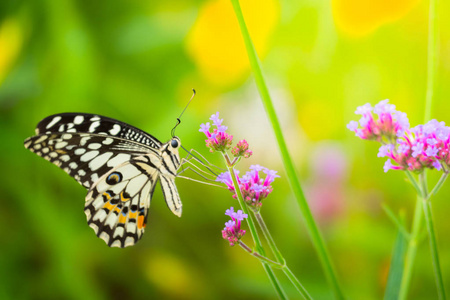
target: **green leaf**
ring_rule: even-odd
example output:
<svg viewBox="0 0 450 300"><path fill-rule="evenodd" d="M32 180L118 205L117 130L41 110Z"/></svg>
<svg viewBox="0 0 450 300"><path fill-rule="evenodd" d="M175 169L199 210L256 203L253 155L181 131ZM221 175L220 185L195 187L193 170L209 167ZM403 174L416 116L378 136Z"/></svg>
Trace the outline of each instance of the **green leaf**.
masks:
<svg viewBox="0 0 450 300"><path fill-rule="evenodd" d="M406 252L407 240L402 232L399 229L394 247L389 272L388 279L385 291L384 299L387 300L394 299L398 299L401 282L403 274L403 270L405 254Z"/></svg>

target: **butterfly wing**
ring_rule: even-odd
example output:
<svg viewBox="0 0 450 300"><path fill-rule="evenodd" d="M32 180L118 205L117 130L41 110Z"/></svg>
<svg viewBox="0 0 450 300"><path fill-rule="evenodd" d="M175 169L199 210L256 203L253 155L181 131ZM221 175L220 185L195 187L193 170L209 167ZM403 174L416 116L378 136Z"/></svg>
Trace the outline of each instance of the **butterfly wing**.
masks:
<svg viewBox="0 0 450 300"><path fill-rule="evenodd" d="M91 188L86 197L85 212L89 226L94 229L95 233L111 247L124 247L131 246L138 242L144 233L150 201L159 176L158 170L146 162L149 158L148 155L144 157L140 157L124 163L111 170L106 174Z"/></svg>
<svg viewBox="0 0 450 300"><path fill-rule="evenodd" d="M100 134L117 137L136 142L146 145L152 148L160 148L162 143L157 139L151 135L137 128L118 120L99 115L82 113L62 113L49 116L39 122L36 128L36 135L47 133L83 133Z"/></svg>
<svg viewBox="0 0 450 300"><path fill-rule="evenodd" d="M166 176L160 174L159 179L160 177L160 182L164 197L167 205L172 212L179 217L181 217L182 211L182 203L180 199L179 194L177 190L174 177Z"/></svg>
<svg viewBox="0 0 450 300"><path fill-rule="evenodd" d="M90 188L100 177L108 172L114 167L131 159L132 157L141 156L150 152L157 153L157 150L136 142L113 136L108 136L100 134L84 133L48 133L31 137L25 140L25 147L61 168L86 188Z"/></svg>

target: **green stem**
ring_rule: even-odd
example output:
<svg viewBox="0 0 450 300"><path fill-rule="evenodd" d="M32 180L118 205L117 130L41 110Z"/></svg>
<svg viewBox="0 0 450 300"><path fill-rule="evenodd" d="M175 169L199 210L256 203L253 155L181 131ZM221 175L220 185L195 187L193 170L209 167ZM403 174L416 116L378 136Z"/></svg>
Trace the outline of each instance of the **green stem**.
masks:
<svg viewBox="0 0 450 300"><path fill-rule="evenodd" d="M248 210L239 187L233 165L232 165L230 160L227 154L223 153L227 168L230 173L239 203L244 213L248 215L248 218L245 218L250 231L256 247L256 251L264 256L265 252L262 246L261 240L260 240L253 220L251 215ZM280 299L287 299L287 297L272 269L266 262L261 262L268 276Z"/></svg>
<svg viewBox="0 0 450 300"><path fill-rule="evenodd" d="M437 44L438 40L437 19L436 9L437 7L437 0L430 0L429 9L428 39L427 56L427 74L426 97L424 119L424 124L430 120L431 114L432 102L434 90L434 84L436 76L437 64Z"/></svg>
<svg viewBox="0 0 450 300"><path fill-rule="evenodd" d="M442 274L440 266L436 237L433 220L431 208L431 201L423 199L422 203L429 237L430 247L433 263L433 265L439 298L440 299L446 299L444 286Z"/></svg>
<svg viewBox="0 0 450 300"><path fill-rule="evenodd" d="M284 138L281 129L277 116L275 112L271 98L263 76L259 60L250 36L240 7L239 0L230 0L237 18L246 49L257 87L274 131L280 150L284 166L285 166L287 176L306 224L307 228L317 252L321 263L328 281L332 288L336 298L340 299L344 299L330 256L318 228L312 215L304 195Z"/></svg>
<svg viewBox="0 0 450 300"><path fill-rule="evenodd" d="M396 217L396 216L392 211L387 204L383 203L381 205L383 209L387 215L397 227L406 240L408 240L410 239L410 235L402 223L403 222Z"/></svg>
<svg viewBox="0 0 450 300"><path fill-rule="evenodd" d="M239 241L239 245L246 251L251 255L261 260L262 260L268 264L272 267L279 268L283 268L283 265L268 258L253 250L244 243L245 242Z"/></svg>
<svg viewBox="0 0 450 300"><path fill-rule="evenodd" d="M255 217L267 241L269 245L277 260L281 265L285 265L285 260L281 253L278 249L262 217L262 216L259 211L258 212L254 212Z"/></svg>
<svg viewBox="0 0 450 300"><path fill-rule="evenodd" d="M399 294L399 299L406 299L408 292L412 276L413 267L417 251L417 247L419 242L419 237L421 226L422 220L422 216L421 199L419 195L417 198L412 226L412 230L408 244L402 278Z"/></svg>
<svg viewBox="0 0 450 300"><path fill-rule="evenodd" d="M427 186L426 177L425 173L421 173L419 177L420 183L422 186L423 195L422 193L422 205L424 213L429 239L431 256L432 256L433 265L438 293L439 299L446 299L445 292L442 274L440 266L436 235L434 225L431 208L431 203L430 199L431 195L427 191ZM443 177L446 175L445 172L435 187L442 184L446 177Z"/></svg>
<svg viewBox="0 0 450 300"><path fill-rule="evenodd" d="M288 298L281 286L281 285L274 273L272 269L267 263L263 262L262 264L264 269L265 270L268 277L278 296L278 298L283 300Z"/></svg>
<svg viewBox="0 0 450 300"><path fill-rule="evenodd" d="M301 284L296 277L286 265L285 267L284 265L283 270L285 274L296 288L301 295L306 299L312 299L311 297L306 290Z"/></svg>
<svg viewBox="0 0 450 300"><path fill-rule="evenodd" d="M410 171L406 170L405 173L411 183L415 189L418 195L422 195L422 191L419 185L414 177L411 173Z"/></svg>
<svg viewBox="0 0 450 300"><path fill-rule="evenodd" d="M428 198L429 198L436 194L439 190L443 184L446 180L448 176L448 170L444 170L444 172L438 182L434 187L430 193L428 194Z"/></svg>

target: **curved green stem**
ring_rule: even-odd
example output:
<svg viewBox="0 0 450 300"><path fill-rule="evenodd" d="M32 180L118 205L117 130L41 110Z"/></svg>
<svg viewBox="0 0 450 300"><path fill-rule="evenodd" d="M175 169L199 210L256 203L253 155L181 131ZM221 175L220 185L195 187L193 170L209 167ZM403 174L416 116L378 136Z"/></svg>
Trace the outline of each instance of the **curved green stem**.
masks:
<svg viewBox="0 0 450 300"><path fill-rule="evenodd" d="M411 183L415 189L418 195L422 195L422 191L419 185L413 175L410 171L406 170L405 173Z"/></svg>
<svg viewBox="0 0 450 300"><path fill-rule="evenodd" d="M262 217L262 216L259 211L258 212L254 212L255 217L267 241L278 262L282 265L285 265L285 260L281 253L278 249Z"/></svg>
<svg viewBox="0 0 450 300"><path fill-rule="evenodd" d="M444 170L444 172L438 182L434 187L430 193L428 194L428 198L429 198L436 194L442 186L443 184L446 180L448 176L448 170Z"/></svg>
<svg viewBox="0 0 450 300"><path fill-rule="evenodd" d="M285 274L296 288L301 295L306 299L312 299L311 297L306 290L301 284L297 278L286 265L285 267L284 265L283 270Z"/></svg>
<svg viewBox="0 0 450 300"><path fill-rule="evenodd" d="M412 230L408 244L405 258L405 262L403 270L403 274L400 287L399 295L399 299L403 300L407 298L407 296L412 276L413 266L417 251L417 247L419 242L420 229L422 228L422 216L421 199L418 195L416 202L414 216L412 226Z"/></svg>
<svg viewBox="0 0 450 300"><path fill-rule="evenodd" d="M287 266L284 258L281 253L278 249L273 238L272 237L259 211L253 212L259 225L272 251L277 259L278 263L282 265L282 269L285 274L296 288L301 295L306 299L311 299L305 288L303 287L298 279Z"/></svg>
<svg viewBox="0 0 450 300"><path fill-rule="evenodd" d="M430 194L428 194L426 178L425 172L420 174L419 179L420 183L422 186L422 207L424 212L425 218L428 234L432 259L439 299L446 299L445 292L439 258L436 235L434 225L431 208ZM445 173L443 175L432 191L434 191L438 185L442 185L446 178Z"/></svg>
<svg viewBox="0 0 450 300"><path fill-rule="evenodd" d="M431 203L429 200L423 199L422 203L429 237L430 248L432 257L435 276L439 299L446 299L443 278L441 270L438 251L436 237L433 220L431 208Z"/></svg>
<svg viewBox="0 0 450 300"><path fill-rule="evenodd" d="M291 158L276 114L273 105L270 95L263 76L259 60L255 49L251 39L240 7L239 0L230 0L237 18L248 56L250 64L255 80L259 92L275 134L289 181L303 217L310 236L315 247L327 279L332 288L334 294L337 299L344 299L331 259L323 239L312 215L301 187L300 182L295 169Z"/></svg>
<svg viewBox="0 0 450 300"><path fill-rule="evenodd" d="M285 266L268 258L253 250L244 243L245 242L239 241L239 245L247 252L251 255L261 260L262 260L271 266L271 267L280 268L280 269L284 267Z"/></svg>
<svg viewBox="0 0 450 300"><path fill-rule="evenodd" d="M431 204L430 200L431 196L435 194L444 183L448 176L448 171L444 169L444 173L430 193L427 192L426 174L422 172L419 176L419 184L410 172L406 172L409 179L418 192L412 228L408 245L403 274L399 295L399 299L406 299L411 279L414 262L420 237L420 231L422 227L422 210L423 210L427 227L432 257L433 261L433 265L439 297L439 299L445 299L445 293L440 265L435 230L431 210Z"/></svg>
<svg viewBox="0 0 450 300"><path fill-rule="evenodd" d="M411 237L409 232L408 232L403 224L405 222L403 222L397 218L395 214L392 211L387 204L383 203L381 205L383 209L387 215L392 221L396 226L401 234L403 235L406 240L409 240Z"/></svg>
<svg viewBox="0 0 450 300"><path fill-rule="evenodd" d="M275 290L277 294L279 299L288 299L288 298L281 286L281 285L270 266L267 263L263 262L262 264L265 271Z"/></svg>

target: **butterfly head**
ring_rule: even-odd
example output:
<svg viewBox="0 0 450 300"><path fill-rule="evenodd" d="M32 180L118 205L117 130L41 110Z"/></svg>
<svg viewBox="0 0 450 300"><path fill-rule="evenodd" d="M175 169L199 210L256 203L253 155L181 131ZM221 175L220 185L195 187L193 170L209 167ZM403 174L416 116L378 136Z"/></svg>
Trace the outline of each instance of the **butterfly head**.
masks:
<svg viewBox="0 0 450 300"><path fill-rule="evenodd" d="M174 136L168 143L168 149L171 151L178 150L178 147L179 149L181 145L181 141L178 137Z"/></svg>

